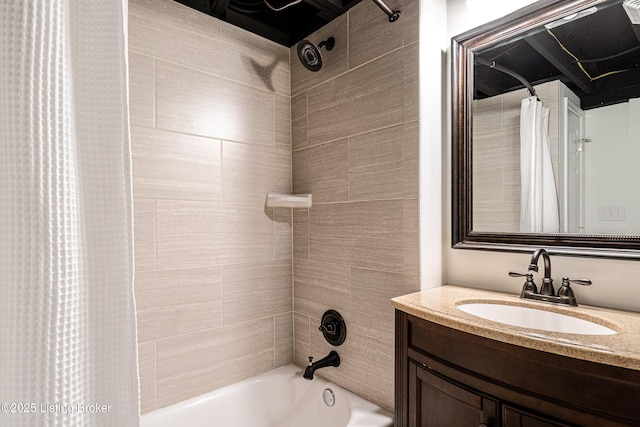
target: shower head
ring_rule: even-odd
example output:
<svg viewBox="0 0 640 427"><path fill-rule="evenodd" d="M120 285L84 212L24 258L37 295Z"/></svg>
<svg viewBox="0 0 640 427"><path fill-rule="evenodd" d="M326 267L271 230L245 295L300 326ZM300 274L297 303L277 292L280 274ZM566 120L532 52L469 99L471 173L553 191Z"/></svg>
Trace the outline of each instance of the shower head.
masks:
<svg viewBox="0 0 640 427"><path fill-rule="evenodd" d="M325 47L327 51L331 51L335 44L335 40L333 37L329 37L328 39L319 43L317 47L311 42L308 40L303 40L297 44L297 49L298 57L303 65L309 70L314 72L320 70L322 66L322 58L320 52L320 48Z"/></svg>

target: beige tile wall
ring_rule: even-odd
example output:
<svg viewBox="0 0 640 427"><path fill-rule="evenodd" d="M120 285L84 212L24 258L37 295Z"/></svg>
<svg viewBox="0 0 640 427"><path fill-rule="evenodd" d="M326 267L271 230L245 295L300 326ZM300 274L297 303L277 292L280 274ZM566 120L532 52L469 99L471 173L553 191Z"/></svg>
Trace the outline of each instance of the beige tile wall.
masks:
<svg viewBox="0 0 640 427"><path fill-rule="evenodd" d="M292 210L264 208L266 192L291 192L291 105L288 49L169 0L129 0L130 97L135 210L136 296L137 300L142 409L145 413L293 361L292 265Z"/></svg>
<svg viewBox="0 0 640 427"><path fill-rule="evenodd" d="M305 365L310 354L317 359L325 356L331 349L318 330L322 313L328 309L337 309L347 321L347 341L337 349L341 357L341 367L322 369L319 374L388 409L393 409L394 359L394 317L389 298L419 289L418 208L418 0L389 0L389 6L403 10L400 20L392 24L372 2L363 1L347 13L308 37L316 44L332 35L336 40L334 51L322 52L325 65L315 74L300 66L294 47L291 51L293 178L294 193L313 193L314 205L311 209L295 209L293 214L294 256L294 338L296 364Z"/></svg>
<svg viewBox="0 0 640 427"><path fill-rule="evenodd" d="M473 230L478 231L509 232L519 232L520 226L520 118L521 100L528 96L528 92L523 88L509 93L474 101L473 113ZM549 110L549 133L554 172L558 176L559 89L558 80L535 86L536 93Z"/></svg>

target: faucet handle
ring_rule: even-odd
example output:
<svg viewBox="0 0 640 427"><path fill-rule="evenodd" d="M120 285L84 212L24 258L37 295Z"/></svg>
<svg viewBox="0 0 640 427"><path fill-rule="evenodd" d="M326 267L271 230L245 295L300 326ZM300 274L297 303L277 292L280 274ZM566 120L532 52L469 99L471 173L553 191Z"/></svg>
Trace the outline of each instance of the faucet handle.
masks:
<svg viewBox="0 0 640 427"><path fill-rule="evenodd" d="M526 273L513 272L509 272L509 276L514 277L526 277L526 282L524 283L521 295L528 293L537 293L538 289L533 280L533 273L530 271Z"/></svg>
<svg viewBox="0 0 640 427"><path fill-rule="evenodd" d="M509 271L509 276L514 277L527 277L531 276L532 278L532 273L530 272L526 273L512 272L514 271L510 272Z"/></svg>
<svg viewBox="0 0 640 427"><path fill-rule="evenodd" d="M308 366L312 366L313 362L313 356L308 356L309 363Z"/></svg>
<svg viewBox="0 0 640 427"><path fill-rule="evenodd" d="M575 297L574 293L570 286L571 282L585 286L589 286L593 283L588 279L571 279L567 277L563 277L562 281L562 285L558 291L557 296L561 298L565 301L570 305L574 306L578 306Z"/></svg>
<svg viewBox="0 0 640 427"><path fill-rule="evenodd" d="M569 286L571 282L572 283L579 284L579 285L588 286L592 285L592 281L588 279L571 279L567 277L563 277L562 279L562 283L563 287L565 285Z"/></svg>

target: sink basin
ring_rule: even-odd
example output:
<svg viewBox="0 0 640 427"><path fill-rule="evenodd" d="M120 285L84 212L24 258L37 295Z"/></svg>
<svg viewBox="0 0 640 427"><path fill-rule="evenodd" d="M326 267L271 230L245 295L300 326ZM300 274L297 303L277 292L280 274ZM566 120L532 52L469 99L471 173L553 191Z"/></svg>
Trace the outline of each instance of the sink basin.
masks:
<svg viewBox="0 0 640 427"><path fill-rule="evenodd" d="M474 303L459 304L457 308L465 312L488 320L519 327L554 332L587 335L611 335L618 333L614 330L594 322L564 314L522 306L491 303Z"/></svg>

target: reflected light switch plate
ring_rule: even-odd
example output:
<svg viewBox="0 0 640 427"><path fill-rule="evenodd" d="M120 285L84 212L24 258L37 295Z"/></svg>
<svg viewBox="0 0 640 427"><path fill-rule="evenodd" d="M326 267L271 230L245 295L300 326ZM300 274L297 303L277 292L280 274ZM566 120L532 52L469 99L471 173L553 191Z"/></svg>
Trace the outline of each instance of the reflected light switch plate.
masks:
<svg viewBox="0 0 640 427"><path fill-rule="evenodd" d="M625 206L598 206L598 221L625 221Z"/></svg>

